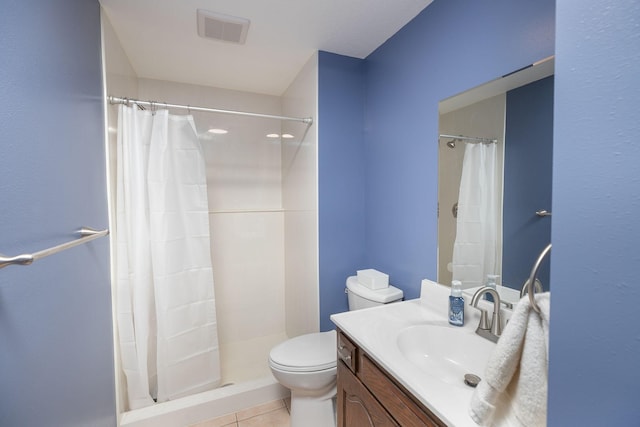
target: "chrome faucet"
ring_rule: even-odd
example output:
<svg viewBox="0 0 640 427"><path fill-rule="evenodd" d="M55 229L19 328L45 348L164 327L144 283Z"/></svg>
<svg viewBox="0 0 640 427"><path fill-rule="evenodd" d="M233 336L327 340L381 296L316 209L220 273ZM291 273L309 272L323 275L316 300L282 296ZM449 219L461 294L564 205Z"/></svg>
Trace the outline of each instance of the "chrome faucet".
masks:
<svg viewBox="0 0 640 427"><path fill-rule="evenodd" d="M488 286L484 286L477 290L473 296L470 304L475 308L478 308L481 312L480 322L476 330L477 334L493 342L497 342L500 336L502 331L500 311L500 296L496 290ZM491 322L488 321L488 315L486 310L477 307L478 303L487 292L493 297L493 313Z"/></svg>

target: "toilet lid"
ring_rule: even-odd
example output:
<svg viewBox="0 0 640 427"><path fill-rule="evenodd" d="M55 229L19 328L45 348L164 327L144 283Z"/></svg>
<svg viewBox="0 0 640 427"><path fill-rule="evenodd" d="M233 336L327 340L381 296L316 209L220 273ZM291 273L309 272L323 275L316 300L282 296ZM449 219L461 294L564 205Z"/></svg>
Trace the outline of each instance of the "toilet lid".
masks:
<svg viewBox="0 0 640 427"><path fill-rule="evenodd" d="M337 366L336 345L336 332L334 330L326 332L306 334L288 340L274 347L270 353L270 361L273 366L282 370L300 372L318 371L333 368Z"/></svg>

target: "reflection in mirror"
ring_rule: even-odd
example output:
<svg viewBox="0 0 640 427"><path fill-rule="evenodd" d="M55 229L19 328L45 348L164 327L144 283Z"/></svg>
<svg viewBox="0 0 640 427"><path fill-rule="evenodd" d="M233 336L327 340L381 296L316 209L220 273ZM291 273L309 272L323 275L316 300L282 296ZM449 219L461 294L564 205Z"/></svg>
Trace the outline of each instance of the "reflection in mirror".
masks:
<svg viewBox="0 0 640 427"><path fill-rule="evenodd" d="M542 249L550 242L553 115L553 58L548 58L523 69L444 100L439 103L438 250L438 282L448 284L453 280L461 280L465 289L485 285L488 275L498 275L497 284L519 290L529 275L533 263ZM549 281L548 265L543 265L539 277L546 291ZM518 292L507 292L511 300L519 298Z"/></svg>

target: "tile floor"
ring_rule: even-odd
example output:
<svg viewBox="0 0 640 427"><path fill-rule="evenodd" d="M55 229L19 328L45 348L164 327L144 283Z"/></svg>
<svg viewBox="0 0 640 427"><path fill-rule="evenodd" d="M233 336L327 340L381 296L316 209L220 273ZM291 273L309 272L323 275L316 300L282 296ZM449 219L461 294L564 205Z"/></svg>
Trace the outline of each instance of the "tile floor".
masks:
<svg viewBox="0 0 640 427"><path fill-rule="evenodd" d="M189 427L289 427L290 423L289 419L290 399L284 399L271 402L251 408L245 410L195 424Z"/></svg>

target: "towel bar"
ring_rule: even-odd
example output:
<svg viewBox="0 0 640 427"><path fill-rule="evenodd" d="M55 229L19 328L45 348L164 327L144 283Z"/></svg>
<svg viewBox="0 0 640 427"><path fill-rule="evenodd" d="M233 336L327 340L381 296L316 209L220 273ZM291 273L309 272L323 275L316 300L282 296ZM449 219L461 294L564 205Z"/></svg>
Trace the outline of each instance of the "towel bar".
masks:
<svg viewBox="0 0 640 427"><path fill-rule="evenodd" d="M0 255L0 269L10 265L30 265L36 260L88 242L95 239L105 236L109 233L109 229L101 230L97 230L87 227L82 227L77 231L80 236L78 239L30 254L23 254L11 257L7 257L1 254Z"/></svg>
<svg viewBox="0 0 640 427"><path fill-rule="evenodd" d="M535 283L537 277L538 271L542 262L551 249L552 245L551 242L548 246L543 249L539 256L534 264L529 277L527 281L528 289L529 300L532 307L537 313L540 313L540 309L535 301L534 295L535 293L535 286L532 285Z"/></svg>

